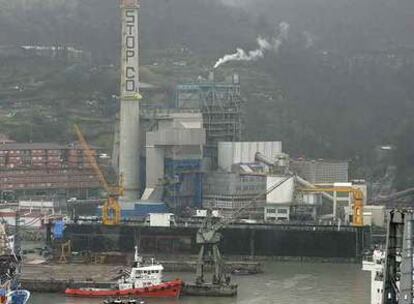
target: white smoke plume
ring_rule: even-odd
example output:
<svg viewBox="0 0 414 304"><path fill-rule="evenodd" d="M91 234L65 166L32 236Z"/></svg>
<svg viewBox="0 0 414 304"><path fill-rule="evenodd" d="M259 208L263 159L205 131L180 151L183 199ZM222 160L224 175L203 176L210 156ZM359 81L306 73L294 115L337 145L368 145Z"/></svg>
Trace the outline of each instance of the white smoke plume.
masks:
<svg viewBox="0 0 414 304"><path fill-rule="evenodd" d="M241 48L237 48L235 53L226 55L219 59L214 65L214 69L227 62L232 61L251 61L259 59L264 57L265 52L270 51L277 52L282 44L288 37L288 33L290 25L285 22L281 22L278 28L276 37L272 38L270 42L264 38L259 36L257 39L258 48L254 50L247 52Z"/></svg>

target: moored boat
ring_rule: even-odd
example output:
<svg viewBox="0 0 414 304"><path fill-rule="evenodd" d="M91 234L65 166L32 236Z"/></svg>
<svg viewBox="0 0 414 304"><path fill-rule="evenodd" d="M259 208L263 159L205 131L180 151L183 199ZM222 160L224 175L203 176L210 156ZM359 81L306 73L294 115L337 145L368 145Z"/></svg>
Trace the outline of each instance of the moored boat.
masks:
<svg viewBox="0 0 414 304"><path fill-rule="evenodd" d="M137 247L135 247L135 260L129 276L121 278L117 283L116 287L111 289L97 288L69 288L65 290L65 294L70 296L89 297L151 297L162 298L179 297L182 289L183 282L179 279L163 282L162 279L163 266L154 262L153 258L149 264L144 264L142 257L139 256Z"/></svg>

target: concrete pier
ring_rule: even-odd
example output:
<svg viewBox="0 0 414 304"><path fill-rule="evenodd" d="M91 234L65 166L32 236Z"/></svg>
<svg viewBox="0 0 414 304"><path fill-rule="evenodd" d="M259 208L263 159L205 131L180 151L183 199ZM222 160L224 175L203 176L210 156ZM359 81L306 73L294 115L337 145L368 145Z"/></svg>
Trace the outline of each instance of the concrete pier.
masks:
<svg viewBox="0 0 414 304"><path fill-rule="evenodd" d="M23 273L20 281L23 287L33 292L64 292L67 287L72 286L72 287L81 286L110 287L112 282L112 278L116 275L119 268L112 265L96 265L74 264L54 264L50 265L24 265L23 269Z"/></svg>

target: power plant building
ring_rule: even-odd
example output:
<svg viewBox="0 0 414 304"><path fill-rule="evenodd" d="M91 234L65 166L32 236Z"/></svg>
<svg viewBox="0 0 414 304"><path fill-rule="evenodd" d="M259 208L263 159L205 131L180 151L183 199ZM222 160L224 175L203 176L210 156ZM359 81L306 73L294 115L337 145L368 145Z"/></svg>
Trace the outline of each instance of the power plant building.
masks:
<svg viewBox="0 0 414 304"><path fill-rule="evenodd" d="M242 106L243 102L240 93L240 85L239 76L236 74L230 79L223 82L216 82L212 73L208 80L202 80L198 82L178 85L176 89L176 107L182 111L197 111L202 113L204 130L206 130L206 135L205 156L211 158L214 167L216 166L218 155L217 149L219 141L228 141L232 142L241 140L242 134Z"/></svg>
<svg viewBox="0 0 414 304"><path fill-rule="evenodd" d="M244 215L246 217L252 217L258 219L263 219L266 200L266 195L267 177L264 172L267 171L266 165L256 162L256 154L261 153L271 159L282 152L282 143L278 141L270 142L218 142L218 170L207 174L204 181L203 194L203 207L217 209L227 212L232 212L251 203L255 198L258 201L248 209Z"/></svg>
<svg viewBox="0 0 414 304"><path fill-rule="evenodd" d="M206 174L203 187L203 207L221 210L224 214L233 212L238 209L250 204L252 200L263 194L263 196L258 198L256 203L246 210L243 217L252 217L256 219L260 219L263 218L263 210L266 199L264 193L266 189L266 176L252 173L228 172L216 171Z"/></svg>
<svg viewBox="0 0 414 304"><path fill-rule="evenodd" d="M147 200L162 200L173 210L181 210L187 207L201 207L202 201L203 151L203 147L206 141L205 131L202 124L202 117L200 113L168 113L170 114L160 115L156 119L157 127L153 130L146 133L146 147L145 151L146 167L146 187L142 199Z"/></svg>
<svg viewBox="0 0 414 304"><path fill-rule="evenodd" d="M331 184L341 182L349 182L349 177L348 173L349 169L349 163L346 161L336 161L314 160L292 160L290 164L290 168L297 174L309 182L313 184Z"/></svg>

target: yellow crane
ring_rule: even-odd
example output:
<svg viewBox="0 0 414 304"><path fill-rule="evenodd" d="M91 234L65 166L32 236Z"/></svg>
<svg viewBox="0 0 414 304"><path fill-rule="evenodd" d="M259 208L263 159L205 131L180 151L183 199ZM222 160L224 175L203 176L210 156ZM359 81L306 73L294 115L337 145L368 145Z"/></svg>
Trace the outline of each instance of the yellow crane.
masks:
<svg viewBox="0 0 414 304"><path fill-rule="evenodd" d="M359 188L351 187L343 186L345 187L324 187L306 188L302 188L298 190L302 192L313 193L334 192L341 193L345 193L352 194L352 208L353 210L352 225L358 227L363 227L363 197L364 197L363 193Z"/></svg>
<svg viewBox="0 0 414 304"><path fill-rule="evenodd" d="M90 147L87 142L79 126L75 124L74 128L80 143L84 150L88 161L94 170L101 184L105 190L109 194L102 210L102 220L104 225L112 226L120 224L121 218L121 209L120 205L118 201L119 197L123 195L122 178L121 176L118 184L120 185L116 186L109 185L105 177L96 160L94 151Z"/></svg>

